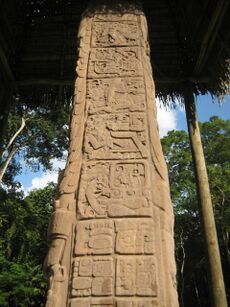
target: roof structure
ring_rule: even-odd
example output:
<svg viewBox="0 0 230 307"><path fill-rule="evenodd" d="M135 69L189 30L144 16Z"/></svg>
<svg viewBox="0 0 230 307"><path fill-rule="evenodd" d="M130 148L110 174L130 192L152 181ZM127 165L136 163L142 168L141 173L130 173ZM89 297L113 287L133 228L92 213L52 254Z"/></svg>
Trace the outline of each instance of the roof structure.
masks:
<svg viewBox="0 0 230 307"><path fill-rule="evenodd" d="M0 67L1 89L10 82L15 92L32 104L39 100L45 102L49 100L66 97L72 94L75 75L75 69L77 57L77 31L81 16L89 1L71 0L1 0L0 4ZM229 0L195 0L191 1L175 0L142 0L142 5L148 21L152 65L157 95L164 98L182 95L183 82L192 81L194 93L204 93L208 92L219 95L227 91L230 72L230 9Z"/></svg>

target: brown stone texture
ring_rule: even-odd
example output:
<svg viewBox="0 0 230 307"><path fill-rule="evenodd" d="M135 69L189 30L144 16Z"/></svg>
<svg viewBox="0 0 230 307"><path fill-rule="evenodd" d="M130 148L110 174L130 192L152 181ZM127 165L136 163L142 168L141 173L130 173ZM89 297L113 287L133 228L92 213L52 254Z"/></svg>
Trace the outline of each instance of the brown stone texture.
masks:
<svg viewBox="0 0 230 307"><path fill-rule="evenodd" d="M141 11L135 10L131 12L96 12L82 18L78 36L80 43L71 127L71 139L68 159L65 170L59 184L59 190L49 228L50 249L46 259L45 270L49 283L46 307L174 307L178 306L176 289L173 232L173 214L170 199L167 171L162 152L157 125L154 87L148 49L146 19Z"/></svg>

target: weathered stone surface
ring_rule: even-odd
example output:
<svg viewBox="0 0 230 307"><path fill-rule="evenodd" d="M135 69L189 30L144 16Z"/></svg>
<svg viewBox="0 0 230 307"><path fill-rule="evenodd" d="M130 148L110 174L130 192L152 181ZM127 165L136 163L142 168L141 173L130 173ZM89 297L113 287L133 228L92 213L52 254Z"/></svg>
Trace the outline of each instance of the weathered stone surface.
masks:
<svg viewBox="0 0 230 307"><path fill-rule="evenodd" d="M116 295L121 296L157 296L156 272L155 265L155 258L152 256L148 257L148 256L131 257L125 256L127 257L120 257L117 259L116 272Z"/></svg>
<svg viewBox="0 0 230 307"><path fill-rule="evenodd" d="M140 300L136 298L135 300L130 300L129 298L126 300L116 300L116 307L154 307L158 306L157 301L155 300L149 299L142 299Z"/></svg>
<svg viewBox="0 0 230 307"><path fill-rule="evenodd" d="M104 299L99 299L93 298L95 299L75 299L71 300L71 302L70 307L112 307L116 306L114 300L109 298L110 299L102 298Z"/></svg>
<svg viewBox="0 0 230 307"><path fill-rule="evenodd" d="M136 21L119 21L111 23L110 21L106 20L103 22L94 22L93 26L92 35L92 47L96 47L127 46L139 46L138 25Z"/></svg>
<svg viewBox="0 0 230 307"><path fill-rule="evenodd" d="M83 167L79 195L79 211L81 218L101 217L147 216L152 216L152 202L150 188L149 171L144 161L136 160L135 164L129 160L125 162L98 162L86 163Z"/></svg>
<svg viewBox="0 0 230 307"><path fill-rule="evenodd" d="M72 291L72 297L78 296L76 297L89 296L91 295L96 296L107 296L112 295L113 291L114 284L113 280L114 270L113 258L110 258L102 256L100 257L91 257L93 258L84 257L74 258L73 270Z"/></svg>
<svg viewBox="0 0 230 307"><path fill-rule="evenodd" d="M115 159L126 159L133 158L131 159L145 158L148 156L148 152L146 144L147 142L145 129L146 127L145 120L146 122L145 114L134 112L129 114L127 113L104 114L99 117L95 115L90 116L87 123L84 147L88 159L102 160Z"/></svg>
<svg viewBox="0 0 230 307"><path fill-rule="evenodd" d="M101 254L113 254L114 238L114 228L113 221L109 220L98 220L94 221L79 221L76 226L76 234L75 255L83 255L92 254L96 255Z"/></svg>
<svg viewBox="0 0 230 307"><path fill-rule="evenodd" d="M129 299L131 298L123 299L111 299L107 298L99 299L95 298L93 299L75 299L71 300L71 302L70 307L121 307L156 307L158 306L156 300L150 299L141 299L135 298L135 300Z"/></svg>
<svg viewBox="0 0 230 307"><path fill-rule="evenodd" d="M119 254L155 254L154 229L154 224L153 220L149 219L120 219L115 221L116 229L116 246L115 251Z"/></svg>
<svg viewBox="0 0 230 307"><path fill-rule="evenodd" d="M49 283L49 287L46 307L174 307L178 306L176 289L173 235L173 214L170 199L166 165L163 158L156 119L156 111L154 91L147 39L147 26L144 14L133 6L123 12L121 4L118 11L107 10L103 7L98 7L94 13L84 14L79 31L79 55L76 68L77 76L72 116L69 154L66 167L59 184L59 192L55 205L49 228L50 249L46 261L45 269Z"/></svg>
<svg viewBox="0 0 230 307"><path fill-rule="evenodd" d="M111 77L128 76L126 77L135 76L141 76L143 73L143 69L141 63L141 54L139 48L135 47L116 47L114 48L95 48L91 51L88 65L88 77L91 78Z"/></svg>
<svg viewBox="0 0 230 307"><path fill-rule="evenodd" d="M143 78L118 78L92 79L87 81L87 91L86 96L89 107L89 115L93 114L110 113L141 111L145 111L145 87L144 83Z"/></svg>

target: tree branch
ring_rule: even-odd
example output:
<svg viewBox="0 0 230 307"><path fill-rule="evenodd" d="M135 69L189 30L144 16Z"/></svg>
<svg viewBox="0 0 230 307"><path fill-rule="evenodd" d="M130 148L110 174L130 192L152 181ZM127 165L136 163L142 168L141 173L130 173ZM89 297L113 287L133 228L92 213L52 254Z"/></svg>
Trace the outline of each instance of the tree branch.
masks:
<svg viewBox="0 0 230 307"><path fill-rule="evenodd" d="M0 168L0 184L2 181L3 177L10 162L13 156L17 149L17 147L13 146L9 154L6 159L3 163L3 164Z"/></svg>
<svg viewBox="0 0 230 307"><path fill-rule="evenodd" d="M13 143L17 137L22 131L24 129L26 122L24 118L22 116L22 122L20 127L13 136L10 140L7 146L2 154L2 157L0 158L4 158L3 157L7 151Z"/></svg>

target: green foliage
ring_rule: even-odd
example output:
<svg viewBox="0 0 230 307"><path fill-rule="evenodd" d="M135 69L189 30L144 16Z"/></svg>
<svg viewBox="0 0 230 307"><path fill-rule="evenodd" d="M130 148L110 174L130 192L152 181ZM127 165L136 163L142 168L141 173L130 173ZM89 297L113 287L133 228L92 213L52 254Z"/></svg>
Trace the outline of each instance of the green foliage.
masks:
<svg viewBox="0 0 230 307"><path fill-rule="evenodd" d="M203 237L199 220L198 209L198 204L196 196L196 189L188 136L184 131L170 131L167 136L163 138L162 143L169 170L169 176L171 187L171 193L175 211L175 228L176 250L178 273L178 284L180 296L180 304L187 307L198 306L210 306L208 290L208 280L206 266L206 257L204 247ZM200 126L210 185L215 216L225 281L227 290L229 291L230 277L229 271L230 259L230 156L230 120L225 121L217 117L212 117L209 122L201 123Z"/></svg>
<svg viewBox="0 0 230 307"><path fill-rule="evenodd" d="M177 213L194 211L195 207L187 206L188 196L194 195L194 185L195 179L193 169L192 159L188 137L185 131L170 131L167 136L162 139L162 143L168 168L170 184L171 192L173 198L174 208Z"/></svg>
<svg viewBox="0 0 230 307"><path fill-rule="evenodd" d="M54 198L55 184L49 184L46 188L33 191L24 199L18 194L1 191L0 196L0 259L0 306L44 306L45 293L46 289L46 283L42 276L42 265L47 251L46 234L48 223L52 208L52 199Z"/></svg>
<svg viewBox="0 0 230 307"><path fill-rule="evenodd" d="M44 306L46 286L42 276L42 264L47 251L46 238L46 232L51 211L51 206L55 191L55 186L51 184L44 189L32 191L26 198L12 190L0 191L0 306ZM171 131L162 141L166 159L168 163L172 197L174 205L176 221L175 228L176 250L178 273L178 286L181 306L188 307L200 306L205 307L211 305L209 300L205 253L198 213L198 205L196 197L195 181L188 137L184 131ZM213 203L217 226L221 255L227 290L229 291L230 278L229 274L230 252L229 244L230 230L230 143L230 121L224 121L214 116L209 122L200 124L210 182Z"/></svg>
<svg viewBox="0 0 230 307"><path fill-rule="evenodd" d="M22 165L26 165L34 171L38 171L41 167L43 170L52 169L52 159L55 158L59 159L63 157L63 155L67 149L69 140L69 125L68 127L70 110L70 104L57 108L44 107L31 108L26 105L20 104L16 104L9 115L7 132L4 139L4 147L5 149L9 141L19 128L21 124L22 116L26 121L26 126L18 136L15 141L9 149L10 150L12 146L18 148L8 168L3 181L8 187L12 187L16 190L18 186L14 181L14 177L21 171Z"/></svg>
<svg viewBox="0 0 230 307"><path fill-rule="evenodd" d="M33 262L29 263L23 263L7 262L4 258L2 264L4 267L0 274L0 306L20 306L24 307L27 306L44 306L44 295L45 297L46 284L42 276L41 265L35 265Z"/></svg>

